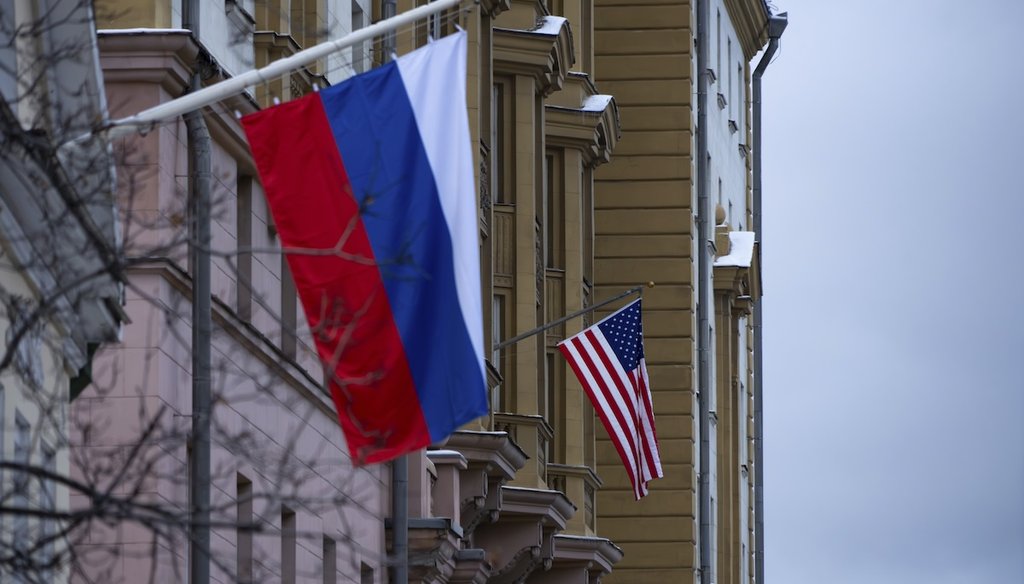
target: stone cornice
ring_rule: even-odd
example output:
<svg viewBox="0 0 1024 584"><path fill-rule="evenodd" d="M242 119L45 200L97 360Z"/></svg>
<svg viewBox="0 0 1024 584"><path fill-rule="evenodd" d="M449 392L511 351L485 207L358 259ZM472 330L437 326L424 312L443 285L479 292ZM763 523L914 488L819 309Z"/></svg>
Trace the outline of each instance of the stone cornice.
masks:
<svg viewBox="0 0 1024 584"><path fill-rule="evenodd" d="M575 514L576 508L564 494L558 491L517 487L503 486L503 514L514 516L530 516L539 519L541 524L554 527L559 530L564 529L566 522Z"/></svg>
<svg viewBox="0 0 1024 584"><path fill-rule="evenodd" d="M532 76L536 80L538 93L545 96L561 89L569 70L575 62L572 34L567 20L562 19L556 30L551 31L549 26L539 26L535 31L494 27L494 49L493 56L495 73Z"/></svg>
<svg viewBox="0 0 1024 584"><path fill-rule="evenodd" d="M524 466L527 456L510 438L506 432L458 431L451 435L445 444L445 448L456 450L463 455L470 464L481 464L485 466L488 475L505 480L510 480L514 477L516 472Z"/></svg>
<svg viewBox="0 0 1024 584"><path fill-rule="evenodd" d="M543 416L535 414L520 414L497 412L493 412L495 427L515 426L516 427L520 426L534 428L537 433L546 440L550 441L554 436L554 431L550 424L545 420Z"/></svg>
<svg viewBox="0 0 1024 584"><path fill-rule="evenodd" d="M460 492L461 500L457 502L460 510L461 525L467 538L480 526L498 521L502 507L502 485L513 478L518 470L526 464L527 456L505 432L458 431L450 436L445 444L445 448L454 450L465 458L467 469L460 471Z"/></svg>
<svg viewBox="0 0 1024 584"><path fill-rule="evenodd" d="M558 475L571 476L582 478L585 482L596 489L603 486L603 482L593 469L587 466L581 465L569 465L549 463L547 469L549 474L553 473Z"/></svg>
<svg viewBox="0 0 1024 584"><path fill-rule="evenodd" d="M99 31L99 44L106 85L122 83L157 83L172 97L183 95L189 88L192 72L201 50L187 31L170 30L157 32L151 31L135 33L107 31ZM257 111L258 107L247 93L224 99L219 106L207 108L205 116L209 124L212 138L237 161L241 170L255 175L255 167L241 125L233 114L237 112L243 115ZM213 66L211 78L203 80L206 86L226 79L221 67Z"/></svg>
<svg viewBox="0 0 1024 584"><path fill-rule="evenodd" d="M765 4L760 0L724 0L725 4L743 50L747 61L753 58L756 54L768 41L768 23L769 15L766 10Z"/></svg>
<svg viewBox="0 0 1024 584"><path fill-rule="evenodd" d="M742 310L744 306L748 305L750 299L756 299L760 297L760 282L759 245L755 243L751 260L749 267L732 265L728 266L715 265L713 269L714 288L716 292L730 294L737 303L736 307Z"/></svg>
<svg viewBox="0 0 1024 584"><path fill-rule="evenodd" d="M518 584L524 582L538 569L546 570L551 567L555 552L554 535L565 528L566 523L575 511L575 507L561 492L548 490L504 486L502 490L503 497L501 520L478 530L476 544L493 553L495 569L489 581L493 584Z"/></svg>
<svg viewBox="0 0 1024 584"><path fill-rule="evenodd" d="M447 582L456 569L457 563L456 554L459 549L462 531L447 518L408 518L408 546L410 582ZM392 541L393 533L390 520L385 522L387 533L387 549L392 552Z"/></svg>
<svg viewBox="0 0 1024 584"><path fill-rule="evenodd" d="M169 93L175 97L184 93L190 83L192 69L201 49L192 39L189 31L174 30L154 32L126 33L100 30L97 36L105 84L139 82L158 83Z"/></svg>
<svg viewBox="0 0 1024 584"><path fill-rule="evenodd" d="M545 130L548 144L581 151L584 156L584 164L590 167L598 166L611 160L611 153L622 134L622 129L614 97L599 95L587 75L582 73L570 73L567 83L585 83L584 97L577 107L545 103ZM578 80L582 75L586 79Z"/></svg>
<svg viewBox="0 0 1024 584"><path fill-rule="evenodd" d="M554 567L558 568L560 564L576 564L584 566L590 571L598 570L604 573L609 573L614 565L623 558L623 550L606 538L579 536L559 534L555 536L555 554Z"/></svg>
<svg viewBox="0 0 1024 584"><path fill-rule="evenodd" d="M460 452L452 450L428 450L426 453L427 458L436 465L449 465L454 466L460 470L465 470L468 466L467 460Z"/></svg>

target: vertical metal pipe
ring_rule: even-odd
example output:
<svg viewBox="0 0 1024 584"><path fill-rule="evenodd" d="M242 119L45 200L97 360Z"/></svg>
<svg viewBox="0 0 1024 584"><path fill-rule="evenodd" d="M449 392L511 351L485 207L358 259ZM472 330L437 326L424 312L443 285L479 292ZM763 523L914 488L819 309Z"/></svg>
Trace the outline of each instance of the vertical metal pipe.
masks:
<svg viewBox="0 0 1024 584"><path fill-rule="evenodd" d="M700 517L698 546L701 584L710 584L712 575L712 530L711 487L710 478L712 461L710 456L711 434L709 401L713 392L711 370L711 338L710 313L711 309L710 278L711 260L709 256L709 226L710 220L708 188L707 82L708 54L709 41L708 36L708 0L698 0L696 4L697 36L697 128L696 142L697 170L697 209L698 297L697 312L699 433L699 513Z"/></svg>
<svg viewBox="0 0 1024 584"><path fill-rule="evenodd" d="M208 584L210 580L210 523L211 409L211 346L212 329L211 306L211 269L210 260L211 226L210 214L212 185L211 138L201 110L195 110L186 115L191 181L190 203L191 207L192 321L192 420L190 474L190 550L189 583L194 584ZM199 41L199 23L198 0L188 0L183 18L185 27L191 30L194 40ZM201 90L202 80L198 62L192 75L190 91Z"/></svg>
<svg viewBox="0 0 1024 584"><path fill-rule="evenodd" d="M754 554L755 583L760 584L764 582L764 497L763 493L764 477L763 432L763 338L762 334L763 292L762 297L757 300L753 308L754 361L754 464L755 533ZM753 87L753 218L755 235L762 260L761 267L763 272L762 199L762 142L761 79L777 49L779 41L788 21L786 12L769 18L769 43L754 72L752 81Z"/></svg>
<svg viewBox="0 0 1024 584"><path fill-rule="evenodd" d="M387 31L384 35L382 46L383 52L381 62L385 63L390 61L397 49L396 36L396 31L393 29ZM381 5L382 17L385 20L394 17L397 13L397 4L396 0L383 0Z"/></svg>
<svg viewBox="0 0 1024 584"><path fill-rule="evenodd" d="M407 584L408 580L408 455L404 455L392 461L392 556L391 560L393 576L392 580L393 584ZM397 49L396 34L395 30L389 30L384 35L382 46L383 52L381 62L390 62ZM381 6L383 19L393 18L397 12L397 0L383 0Z"/></svg>
<svg viewBox="0 0 1024 584"><path fill-rule="evenodd" d="M392 461L392 561L393 575L392 584L408 584L408 455L404 455Z"/></svg>

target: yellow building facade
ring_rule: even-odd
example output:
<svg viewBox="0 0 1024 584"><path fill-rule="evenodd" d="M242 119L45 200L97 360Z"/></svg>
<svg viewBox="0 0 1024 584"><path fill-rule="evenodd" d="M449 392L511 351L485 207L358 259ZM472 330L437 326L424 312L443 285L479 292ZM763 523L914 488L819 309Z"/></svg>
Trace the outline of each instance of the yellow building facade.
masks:
<svg viewBox="0 0 1024 584"><path fill-rule="evenodd" d="M614 448L603 434L599 435L597 464L604 486L597 497L601 532L622 547L625 555L609 582L702 582L731 583L753 582L754 500L753 352L751 309L759 294L757 251L753 232L751 73L750 61L767 42L768 7L760 0L669 1L598 0L595 10L595 77L600 86L617 97L623 132L613 162L597 170L595 192L595 276L598 299L612 296L625 287L652 280L658 285L644 297L645 346L665 478L653 483L650 495L636 503ZM700 282L704 281L706 317L700 314ZM699 67L698 49L703 41L706 63ZM705 123L706 139L699 136L699 124ZM701 469L702 447L707 468Z"/></svg>

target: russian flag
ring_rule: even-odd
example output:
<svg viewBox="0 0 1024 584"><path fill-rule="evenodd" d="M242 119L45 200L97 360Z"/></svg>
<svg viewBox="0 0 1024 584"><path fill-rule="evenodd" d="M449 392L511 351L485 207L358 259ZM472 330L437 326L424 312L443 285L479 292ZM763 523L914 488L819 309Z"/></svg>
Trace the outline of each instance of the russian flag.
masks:
<svg viewBox="0 0 1024 584"><path fill-rule="evenodd" d="M476 200L466 102L466 33L459 32L330 88L248 116L242 120L287 260L320 356L352 459L358 464L384 461L444 439L460 426L487 413Z"/></svg>

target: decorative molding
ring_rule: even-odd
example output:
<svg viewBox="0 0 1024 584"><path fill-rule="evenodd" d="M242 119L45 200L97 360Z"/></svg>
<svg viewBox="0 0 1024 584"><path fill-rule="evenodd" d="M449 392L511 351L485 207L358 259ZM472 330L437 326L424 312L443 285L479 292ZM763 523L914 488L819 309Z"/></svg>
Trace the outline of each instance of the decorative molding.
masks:
<svg viewBox="0 0 1024 584"><path fill-rule="evenodd" d="M201 51L188 30L175 30L134 34L110 33L101 30L97 32L101 66L103 71L105 85L139 82L157 83L173 97L183 94L189 86L193 65Z"/></svg>
<svg viewBox="0 0 1024 584"><path fill-rule="evenodd" d="M610 161L614 149L621 135L621 125L618 107L614 97L600 95L588 75L574 72L567 79L567 84L581 84L582 103L575 107L545 104L545 135L548 146L578 149L583 155L585 165L592 168Z"/></svg>
<svg viewBox="0 0 1024 584"><path fill-rule="evenodd" d="M623 550L606 538L558 534L554 536L555 546L555 554L550 571L539 579L538 584L553 584L563 582L576 582L595 583L600 582L601 578L611 572L613 566L623 559Z"/></svg>
<svg viewBox="0 0 1024 584"><path fill-rule="evenodd" d="M487 561L485 550L472 548L474 549L462 549L457 551L454 556L456 567L449 581L452 584L486 584L491 574L491 564Z"/></svg>
<svg viewBox="0 0 1024 584"><path fill-rule="evenodd" d="M460 471L460 491L462 498L460 505L461 526L466 538L471 536L479 526L494 523L499 519L502 506L502 486L513 477L526 464L527 456L514 442L506 432L458 431L450 436L444 447L456 451L466 458L467 469Z"/></svg>
<svg viewBox="0 0 1024 584"><path fill-rule="evenodd" d="M498 567L488 582L495 584L518 584L524 582L539 570L548 570L552 565L556 550L554 535L563 530L568 520L575 513L575 506L559 491L502 486L503 498L502 513L500 521L477 533L475 544L494 553L494 563Z"/></svg>
<svg viewBox="0 0 1024 584"><path fill-rule="evenodd" d="M508 29L495 27L493 39L493 58L494 72L498 74L532 76L537 84L537 92L545 97L561 89L569 70L575 62L572 35L568 21L563 21L555 34L533 30Z"/></svg>
<svg viewBox="0 0 1024 584"><path fill-rule="evenodd" d="M481 12L493 18L504 12L510 10L511 6L511 0L479 0Z"/></svg>
<svg viewBox="0 0 1024 584"><path fill-rule="evenodd" d="M756 54L768 41L768 22L769 16L766 6L762 0L723 0L747 61L753 58Z"/></svg>

